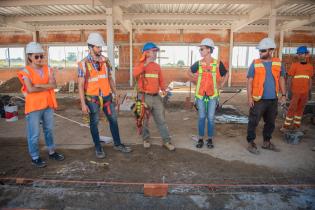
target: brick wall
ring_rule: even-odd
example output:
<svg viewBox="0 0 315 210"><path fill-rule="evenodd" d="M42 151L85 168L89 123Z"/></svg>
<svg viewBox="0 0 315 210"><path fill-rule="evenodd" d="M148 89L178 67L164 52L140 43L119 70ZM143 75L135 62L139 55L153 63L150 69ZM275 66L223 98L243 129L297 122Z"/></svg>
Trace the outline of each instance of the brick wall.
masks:
<svg viewBox="0 0 315 210"><path fill-rule="evenodd" d="M135 32L133 38L133 66L136 65L141 55L141 49L144 43L148 41L153 41L159 44L180 44L182 43L189 44L193 43L197 45L204 37L212 38L219 47L219 58L225 65L227 69L229 65L229 30L211 30L211 33L180 33L180 31L176 32L168 33L162 31L156 32L152 30L145 32ZM39 40L43 45L46 51L49 44L60 44L64 43L67 45L85 44L88 35L91 31L85 31L49 32L39 32ZM119 45L119 69L116 73L116 80L118 84L129 84L129 65L130 61L129 36L128 34L124 34L117 30L115 30L115 35L114 37L115 43ZM21 32L0 32L0 46L18 45L22 46L31 41L32 41L32 34ZM311 43L315 48L315 38L314 34L306 32L287 32L284 37L284 46L293 46L293 44L306 43ZM242 33L234 33L234 44L256 44L263 38L267 37L267 33L260 32ZM164 76L166 81L169 82L173 80L180 81L186 81L185 69L173 68L169 69L163 69ZM56 75L58 83L61 85L71 80L76 80L76 68L68 69L56 70ZM246 82L246 69L232 69L232 86L244 86ZM16 69L0 69L0 80L4 81L16 75ZM294 56L284 56L283 60L284 60L288 68L294 59ZM106 38L106 30L98 30L102 34L105 40ZM279 36L276 36L276 41L279 42ZM314 57L312 61L314 64Z"/></svg>

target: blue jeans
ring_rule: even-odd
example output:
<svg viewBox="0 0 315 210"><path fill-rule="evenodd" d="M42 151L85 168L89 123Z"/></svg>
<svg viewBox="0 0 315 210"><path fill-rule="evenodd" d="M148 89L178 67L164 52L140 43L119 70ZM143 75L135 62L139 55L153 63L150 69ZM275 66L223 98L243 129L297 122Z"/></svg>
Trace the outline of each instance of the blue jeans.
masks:
<svg viewBox="0 0 315 210"><path fill-rule="evenodd" d="M208 138L212 138L214 134L214 127L215 123L214 122L215 118L215 114L216 106L218 101L217 98L213 99L209 99L208 106L208 110L206 110L206 105L205 103L202 99L198 99L197 97L196 101L198 109L198 133L199 137L204 137L205 133L205 124L206 118L208 121L207 127L208 131Z"/></svg>
<svg viewBox="0 0 315 210"><path fill-rule="evenodd" d="M86 100L86 103L90 111L89 115L90 119L90 130L93 140L96 149L98 150L102 147L101 146L99 138L99 132L98 127L99 119L100 105L94 102ZM109 107L103 107L102 110L104 112L107 119L109 121L110 129L114 141L114 145L117 146L121 144L121 140L120 138L118 124L117 120L117 116L114 105L113 103L110 103ZM112 102L112 98L110 94L109 96L107 96L103 97L103 101L105 105L106 102ZM98 101L99 101L98 96L96 96L92 98Z"/></svg>
<svg viewBox="0 0 315 210"><path fill-rule="evenodd" d="M27 136L29 153L32 159L34 160L39 158L39 148L40 126L40 121L42 121L42 124L45 138L45 142L48 150L51 150L55 148L53 137L54 119L53 112L54 114L53 109L49 108L47 108L42 110L31 112L30 113L26 115L26 120Z"/></svg>

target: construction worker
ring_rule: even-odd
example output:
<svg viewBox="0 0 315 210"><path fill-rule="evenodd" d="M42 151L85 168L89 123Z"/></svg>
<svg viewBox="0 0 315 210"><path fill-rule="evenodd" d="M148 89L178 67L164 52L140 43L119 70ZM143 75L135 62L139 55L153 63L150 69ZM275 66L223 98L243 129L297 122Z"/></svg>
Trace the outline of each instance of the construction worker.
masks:
<svg viewBox="0 0 315 210"><path fill-rule="evenodd" d="M101 55L102 49L105 44L102 37L99 33L90 33L87 42L89 53L84 59L79 62L78 69L78 85L81 104L83 114L89 114L90 130L95 147L96 158L105 158L106 155L100 143L100 140L98 128L100 109L104 112L109 124L114 143L114 149L124 153L128 153L132 151L130 147L128 147L121 143L116 113L114 104L112 103L113 95L115 95L116 103L119 103L116 89L114 81L111 75L112 68L107 58Z"/></svg>
<svg viewBox="0 0 315 210"><path fill-rule="evenodd" d="M273 54L276 47L274 41L270 38L263 38L257 47L259 51L260 58L253 61L249 68L247 76L247 86L248 104L250 108L249 113L248 129L247 130L248 151L254 154L259 154L259 151L254 141L256 137L256 129L262 116L265 122L263 130L263 144L262 148L274 151L279 151L271 141L272 136L275 126L275 121L278 111L278 95L280 92L280 103L282 104L286 103L285 69L279 58L273 58Z"/></svg>
<svg viewBox="0 0 315 210"><path fill-rule="evenodd" d="M25 97L25 107L28 147L29 153L32 159L32 164L36 167L41 168L46 166L46 163L40 157L39 149L40 125L42 123L45 138L45 142L49 153L49 159L60 161L65 160L64 155L56 152L53 135L54 123L54 110L57 106L56 97L55 98L54 88L56 88L56 81L52 70L48 66L44 64L44 51L40 44L35 42L31 42L26 45L27 63L29 64L22 70L18 72L18 77L22 85L22 92Z"/></svg>
<svg viewBox="0 0 315 210"><path fill-rule="evenodd" d="M155 62L159 49L157 45L151 42L147 42L143 47L142 52L142 56L138 65L134 69L133 76L138 80L138 84L139 98L144 101L148 109L152 115L154 119L161 136L163 140L163 146L167 149L171 151L175 151L175 146L170 142L171 140L164 116L164 108L161 97L159 94L160 89L163 95L167 95L166 94L165 86L161 69L160 65ZM144 118L144 124L142 128L142 135L144 148L148 148L151 146L149 141L150 135L149 129L148 127L149 117Z"/></svg>
<svg viewBox="0 0 315 210"><path fill-rule="evenodd" d="M309 52L306 46L301 46L297 48L297 53L299 61L292 64L290 69L288 72L288 89L292 92L292 97L284 123L283 127L280 130L284 132L288 129L296 129L300 128L304 108L308 100L308 95L310 90L312 86L313 66L307 62L307 57L309 56Z"/></svg>
<svg viewBox="0 0 315 210"><path fill-rule="evenodd" d="M188 76L190 80L196 84L195 97L195 101L197 106L198 112L198 133L199 137L198 141L196 145L197 148L202 148L204 144L205 128L206 119L208 120L207 127L207 131L208 138L206 142L207 147L210 149L214 147L213 143L215 111L218 103L219 97L219 92L224 86L229 76L227 71L222 62L215 59L211 56L214 50L215 46L213 40L209 38L206 38L201 41L199 48L200 54L202 58L201 60L194 63L190 68L188 72Z"/></svg>

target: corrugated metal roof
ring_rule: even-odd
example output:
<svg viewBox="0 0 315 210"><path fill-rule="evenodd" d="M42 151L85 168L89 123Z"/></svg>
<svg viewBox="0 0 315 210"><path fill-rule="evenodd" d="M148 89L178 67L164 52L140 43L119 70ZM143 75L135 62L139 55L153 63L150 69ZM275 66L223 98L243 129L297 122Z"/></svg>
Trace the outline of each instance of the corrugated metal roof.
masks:
<svg viewBox="0 0 315 210"><path fill-rule="evenodd" d="M106 20L83 20L79 21L65 21L59 22L53 21L35 22L25 22L35 26L49 26L56 25L54 26L63 25L102 25L106 24Z"/></svg>
<svg viewBox="0 0 315 210"><path fill-rule="evenodd" d="M189 14L239 14L239 15L248 13L252 7L252 5L248 4L135 4L127 8L125 8L125 13L146 13L150 14L155 13L166 13Z"/></svg>
<svg viewBox="0 0 315 210"><path fill-rule="evenodd" d="M232 23L232 21L213 20L175 20L170 21L166 20L158 20L160 21L152 20L136 20L133 22L137 25L144 25L148 24L149 25L153 24L170 25L174 24L177 25L183 24L188 25L221 25L230 26Z"/></svg>
<svg viewBox="0 0 315 210"><path fill-rule="evenodd" d="M255 8L264 5L246 4L179 4L172 4L172 0L169 0L170 4L132 4L132 0L128 6L122 5L119 7L122 9L123 15L147 15L149 18L151 14L153 19L140 20L136 18L130 21L134 25L153 25L157 24L164 25L169 25L173 24L178 25L198 25L202 24L209 25L233 26L233 21L237 21L237 18L233 18L225 20L220 19L220 17L209 18L209 20L205 19L205 17L199 19L194 17L192 21L188 18L176 20L177 19L154 18L154 14L166 15L178 14L191 15L192 17L197 14L202 15L243 15L241 16L247 15ZM80 4L76 4L68 5L67 4L32 6L26 4L25 6L20 6L0 7L0 16L7 17L42 16L52 16L52 20L47 21L47 17L44 21L40 22L36 20L31 22L25 22L35 26L68 25L91 25L89 24L98 25L96 24L102 25L106 24L106 20L84 20L84 15L89 15L106 14L106 6L94 5L96 6ZM295 17L306 17L315 14L315 0L314 3L295 3L285 4L277 9L277 15ZM60 15L79 15L83 17L81 21L72 21L67 18L65 20L53 21L53 16L58 16ZM262 26L268 26L268 17L265 17L252 23L249 25ZM287 20L283 19L277 19L277 25L281 25L285 22L292 21L292 17L290 20ZM10 1L8 0L0 0L3 1ZM118 22L113 23L118 25Z"/></svg>
<svg viewBox="0 0 315 210"><path fill-rule="evenodd" d="M315 14L315 2L314 0L314 4L294 4L284 5L280 7L277 11L277 14L280 15L289 15L293 16L306 15L310 15Z"/></svg>
<svg viewBox="0 0 315 210"><path fill-rule="evenodd" d="M106 7L104 6L97 6L93 7L89 5L50 5L48 6L26 6L20 7L22 6L14 7L0 7L0 15L5 16L29 16L50 15L63 15L82 14L82 15L89 14L95 14L106 13Z"/></svg>

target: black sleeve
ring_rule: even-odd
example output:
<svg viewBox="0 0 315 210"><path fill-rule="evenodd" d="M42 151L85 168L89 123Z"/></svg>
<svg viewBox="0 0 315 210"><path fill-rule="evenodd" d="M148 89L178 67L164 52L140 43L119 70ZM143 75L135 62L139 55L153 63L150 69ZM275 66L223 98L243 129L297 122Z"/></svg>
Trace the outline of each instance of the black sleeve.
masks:
<svg viewBox="0 0 315 210"><path fill-rule="evenodd" d="M220 76L222 77L226 75L227 71L227 70L222 62L220 60L219 68Z"/></svg>
<svg viewBox="0 0 315 210"><path fill-rule="evenodd" d="M199 66L199 61L195 62L190 68L192 73L197 73Z"/></svg>

